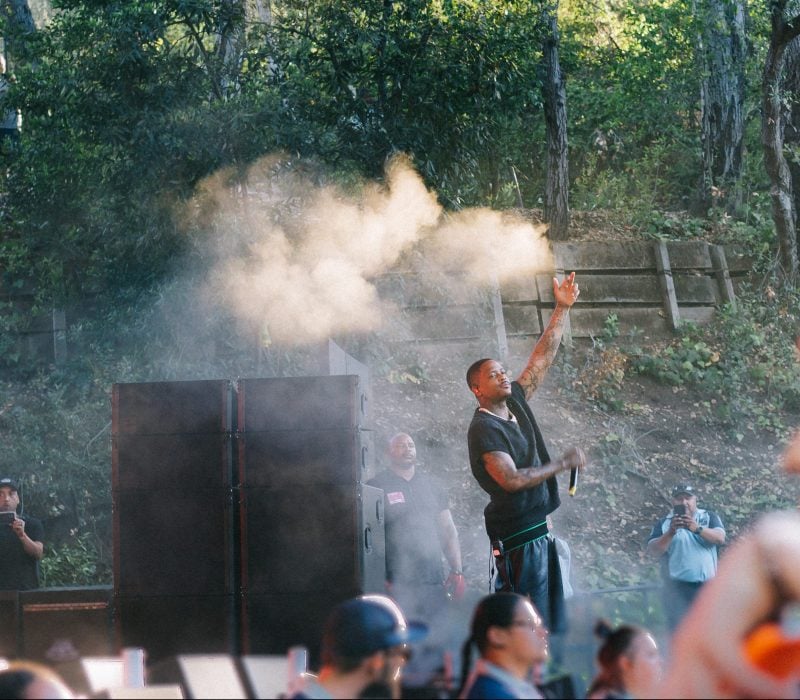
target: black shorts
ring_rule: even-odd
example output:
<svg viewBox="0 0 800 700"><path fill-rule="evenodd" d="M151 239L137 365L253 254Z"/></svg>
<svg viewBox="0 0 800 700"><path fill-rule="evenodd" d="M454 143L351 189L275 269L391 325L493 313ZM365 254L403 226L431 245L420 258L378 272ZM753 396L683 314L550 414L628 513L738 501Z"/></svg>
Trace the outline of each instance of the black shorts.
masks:
<svg viewBox="0 0 800 700"><path fill-rule="evenodd" d="M508 591L528 596L542 617L544 623L551 634L561 634L567 632L567 619L561 571L554 539L544 536L516 548L509 552L495 557L495 562L498 574L495 583L495 592Z"/></svg>

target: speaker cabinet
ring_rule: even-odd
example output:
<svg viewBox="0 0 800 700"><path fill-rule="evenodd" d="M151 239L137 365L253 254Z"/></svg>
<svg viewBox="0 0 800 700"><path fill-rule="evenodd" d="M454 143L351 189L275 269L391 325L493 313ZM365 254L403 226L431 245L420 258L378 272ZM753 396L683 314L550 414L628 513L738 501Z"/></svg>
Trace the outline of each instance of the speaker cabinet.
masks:
<svg viewBox="0 0 800 700"><path fill-rule="evenodd" d="M317 649L322 623L334 605L350 597L367 592L383 592L385 579L385 543L382 490L364 484L355 488L332 484L323 484L303 489L249 489L243 492L243 588L242 611L243 645L245 653L262 654L283 654L290 646L301 644L313 652Z"/></svg>
<svg viewBox="0 0 800 700"><path fill-rule="evenodd" d="M242 495L243 590L248 594L285 593L316 593L328 591L341 591L345 597L348 593L383 590L385 577L385 543L382 490L366 485L352 487L333 484L320 484L301 489L244 489Z"/></svg>
<svg viewBox="0 0 800 700"><path fill-rule="evenodd" d="M166 489L187 489L210 488L225 489L231 486L232 436L230 432L218 433L191 433L162 435L126 434L112 436L112 456L113 478L112 489L117 492L129 490L141 490L156 491Z"/></svg>
<svg viewBox="0 0 800 700"><path fill-rule="evenodd" d="M238 403L239 429L246 433L253 431L284 431L351 430L365 423L367 414L367 398L362 379L355 375L336 376L243 379L238 382Z"/></svg>
<svg viewBox="0 0 800 700"><path fill-rule="evenodd" d="M200 654L234 653L238 651L238 628L235 617L236 607L233 595L221 596L117 596L115 602L117 614L117 628L120 647L141 647L146 650L149 664L181 653Z"/></svg>
<svg viewBox="0 0 800 700"><path fill-rule="evenodd" d="M240 430L238 437L239 480L242 486L281 488L297 484L312 484L327 483L354 484L369 479L374 471L373 441L371 432L363 428L367 402L363 378L353 375L324 377L257 379L241 380L238 385L238 423Z"/></svg>
<svg viewBox="0 0 800 700"><path fill-rule="evenodd" d="M122 646L141 646L156 658L188 651L200 653L227 652L236 647L235 605L232 598L237 589L233 468L235 418L232 384L226 380L191 381L115 384L112 393L112 495L114 538L114 584L117 636Z"/></svg>
<svg viewBox="0 0 800 700"><path fill-rule="evenodd" d="M119 383L112 386L112 435L138 434L209 434L225 432L230 429L230 383L226 380L199 380L189 381L137 383Z"/></svg>
<svg viewBox="0 0 800 700"><path fill-rule="evenodd" d="M112 592L110 587L43 589L19 592L19 604L22 620L22 630L20 652L22 657L49 663L54 663L73 660L80 656L110 655L114 653Z"/></svg>
<svg viewBox="0 0 800 700"><path fill-rule="evenodd" d="M373 440L371 431L352 428L348 430L323 430L303 431L297 430L248 432L240 434L238 442L240 481L244 487L256 487L279 488L295 485L327 484L331 483L356 485L359 481L367 481L374 473Z"/></svg>
<svg viewBox="0 0 800 700"><path fill-rule="evenodd" d="M285 654L291 646L305 646L310 656L310 666L315 669L319 663L319 649L324 621L338 603L361 592L354 589L346 591L340 589L334 592L318 593L312 595L295 593L262 595L250 594L245 597L243 604L243 654Z"/></svg>
<svg viewBox="0 0 800 700"><path fill-rule="evenodd" d="M368 366L355 359L336 343L329 339L322 349L323 355L321 365L323 375L358 375L360 390L363 395L361 424L371 425L372 415L372 402L371 373Z"/></svg>
<svg viewBox="0 0 800 700"><path fill-rule="evenodd" d="M19 650L20 619L18 613L18 591L0 591L0 620L2 620L2 624L0 624L0 658L14 658L18 656Z"/></svg>
<svg viewBox="0 0 800 700"><path fill-rule="evenodd" d="M115 384L112 393L112 495L114 538L114 585L117 639L122 646L143 646L153 659L183 654L238 653L240 646L257 653L284 653L292 643L314 644L325 615L336 602L363 592L384 590L385 552L382 491L361 483L374 473L372 435L365 427L368 414L368 371L362 365L358 374L313 377L199 381ZM281 601L306 607L300 615L287 616ZM318 613L309 619L308 610L315 605ZM345 356L343 370L354 363Z"/></svg>
<svg viewBox="0 0 800 700"><path fill-rule="evenodd" d="M114 496L116 535L114 558L115 562L115 593L122 595L220 595L233 593L232 538L233 522L229 490L202 488L188 484L185 490L146 490L142 489L119 491Z"/></svg>

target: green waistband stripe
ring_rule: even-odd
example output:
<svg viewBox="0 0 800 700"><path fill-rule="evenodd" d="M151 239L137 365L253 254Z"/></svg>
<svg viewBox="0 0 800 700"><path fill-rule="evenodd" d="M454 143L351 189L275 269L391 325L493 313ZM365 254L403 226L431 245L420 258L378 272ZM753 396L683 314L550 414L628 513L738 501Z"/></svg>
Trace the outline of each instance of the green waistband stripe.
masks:
<svg viewBox="0 0 800 700"><path fill-rule="evenodd" d="M507 553L513 551L518 548L522 547L529 543L538 541L540 539L546 537L548 533L544 533L546 534L541 535L530 540L525 541L520 544L505 550Z"/></svg>
<svg viewBox="0 0 800 700"><path fill-rule="evenodd" d="M535 529L546 525L546 520L537 524L504 538L504 540L509 540Z"/></svg>

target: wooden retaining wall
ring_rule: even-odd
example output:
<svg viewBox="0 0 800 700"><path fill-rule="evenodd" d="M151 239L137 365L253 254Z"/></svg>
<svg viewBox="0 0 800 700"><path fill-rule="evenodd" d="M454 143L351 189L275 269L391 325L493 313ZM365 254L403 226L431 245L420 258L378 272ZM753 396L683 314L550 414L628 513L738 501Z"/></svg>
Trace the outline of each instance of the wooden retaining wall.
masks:
<svg viewBox="0 0 800 700"><path fill-rule="evenodd" d="M615 313L621 334L638 329L644 340L670 337L683 321L707 322L719 306L735 302L735 291L751 269L751 262L737 248L712 245L702 242L592 242L552 244L555 269L513 283L480 290L456 273L430 272L421 274L395 272L382 275L375 280L381 299L400 307L405 323L383 329L384 338L394 342L457 342L494 340L501 356L506 356L510 340L540 335L554 308L551 277L575 271L582 292L570 315L566 338L588 338L601 332L609 315ZM33 314L33 293L28 289L6 289L0 291L0 313L21 313L29 317L28 328L14 339L12 352L57 363L66 357L66 315L60 308Z"/></svg>
<svg viewBox="0 0 800 700"><path fill-rule="evenodd" d="M553 310L552 277L575 271L582 292L570 314L567 337L587 338L602 332L609 314L615 314L621 334L638 329L644 339L669 338L683 321L707 322L721 305L735 302L736 290L751 269L751 263L738 248L713 245L703 242L637 242L553 243L555 269L493 289L476 290L453 283L449 286L420 275L395 273L383 277L377 282L382 298L392 300L402 308L408 325L402 329L388 329L388 337L395 341L442 342L479 340L490 334L496 337L500 353L504 355L509 339L538 335L546 325Z"/></svg>

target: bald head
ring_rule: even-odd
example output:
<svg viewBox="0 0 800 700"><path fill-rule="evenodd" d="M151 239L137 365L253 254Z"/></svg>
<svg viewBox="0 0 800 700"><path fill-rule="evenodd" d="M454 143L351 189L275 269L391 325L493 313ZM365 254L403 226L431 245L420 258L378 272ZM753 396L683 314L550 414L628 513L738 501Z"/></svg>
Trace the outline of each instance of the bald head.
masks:
<svg viewBox="0 0 800 700"><path fill-rule="evenodd" d="M408 478L413 474L416 463L416 448L413 440L407 433L396 433L390 440L388 445L389 451L389 456L392 470Z"/></svg>

